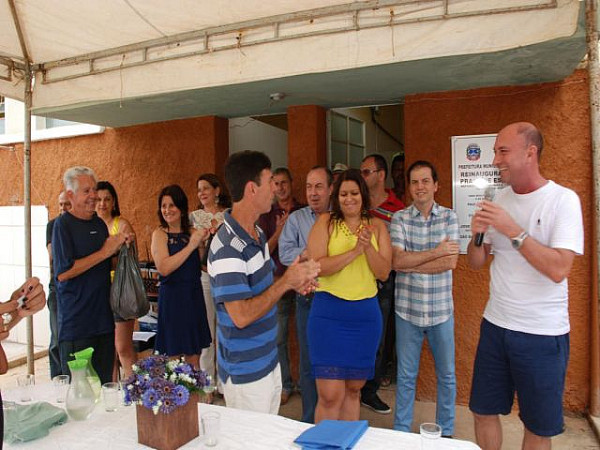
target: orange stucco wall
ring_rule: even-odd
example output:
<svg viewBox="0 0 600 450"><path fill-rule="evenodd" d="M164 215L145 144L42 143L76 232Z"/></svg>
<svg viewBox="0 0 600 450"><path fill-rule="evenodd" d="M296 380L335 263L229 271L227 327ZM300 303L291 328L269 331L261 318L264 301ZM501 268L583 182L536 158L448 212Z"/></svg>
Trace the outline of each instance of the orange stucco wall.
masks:
<svg viewBox="0 0 600 450"><path fill-rule="evenodd" d="M62 186L62 175L67 168L76 165L86 165L95 170L99 180L107 180L114 184L119 196L122 215L131 222L137 235L140 259L146 259L146 248L149 253L151 232L158 225L157 204L158 193L164 186L175 183L180 184L187 194L191 210L198 206L195 183L197 177L204 172L221 172L228 153L228 120L216 117L203 117L191 119L180 120L114 129L108 128L103 134L36 142L32 143L31 159L32 203L49 205L51 218L57 214L57 198ZM15 152L0 151L0 169L3 175L0 187L0 205L23 204L23 146L18 144Z"/></svg>
<svg viewBox="0 0 600 450"><path fill-rule="evenodd" d="M316 165L327 165L327 148L326 109L314 105L290 106L287 111L288 121L288 167L294 175L293 194L295 198L305 201L305 192L306 176L310 169Z"/></svg>
<svg viewBox="0 0 600 450"><path fill-rule="evenodd" d="M519 87L492 88L446 93L414 95L405 99L405 125L407 166L416 159L427 159L434 163L440 173L438 200L441 204L451 206L452 194L450 136L495 133L509 123L517 121L531 121L542 130L545 140L545 147L541 162L543 176L577 191L582 202L585 231L585 256L577 257L569 278L571 334L571 352L564 399L565 408L582 412L588 405L590 368L590 312L596 303L591 300L592 256L591 252L593 209L592 168L588 85L585 71L579 71L561 82ZM468 404L473 361L479 334L479 324L488 294L488 270L473 271L467 265L465 256L461 256L454 277L457 390L457 403ZM417 394L420 399L435 400L435 376L429 351L424 351Z"/></svg>

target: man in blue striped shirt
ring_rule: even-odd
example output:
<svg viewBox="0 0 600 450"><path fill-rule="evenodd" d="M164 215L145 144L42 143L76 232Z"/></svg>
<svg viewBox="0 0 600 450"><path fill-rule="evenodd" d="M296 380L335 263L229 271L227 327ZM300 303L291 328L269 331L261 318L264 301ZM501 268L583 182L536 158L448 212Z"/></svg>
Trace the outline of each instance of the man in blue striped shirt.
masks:
<svg viewBox="0 0 600 450"><path fill-rule="evenodd" d="M396 327L396 345L398 361L396 404L394 429L409 432L412 424L416 382L423 340L426 336L435 361L437 383L437 398L436 421L442 428L442 436L453 436L454 429L456 386L455 373L453 306L452 289L452 271L456 266L459 250L457 216L455 212L436 203L433 197L438 188L437 174L433 165L426 161L417 161L410 166L407 172L408 188L414 202L411 206L394 214L390 228L393 250L393 269L397 271L395 297Z"/></svg>
<svg viewBox="0 0 600 450"><path fill-rule="evenodd" d="M256 223L260 215L269 211L273 197L271 165L269 158L261 152L246 151L231 155L225 166L225 178L232 197L233 206L230 212L226 212L224 222L212 241L208 258L208 270L217 317L218 372L222 382L226 405L237 408L277 414L279 409L282 385L277 350L277 319L276 304L283 294L290 289L305 293L312 291L319 271L319 264L311 260L300 263L297 259L278 280L274 281L273 274L274 265L270 257L266 236Z"/></svg>

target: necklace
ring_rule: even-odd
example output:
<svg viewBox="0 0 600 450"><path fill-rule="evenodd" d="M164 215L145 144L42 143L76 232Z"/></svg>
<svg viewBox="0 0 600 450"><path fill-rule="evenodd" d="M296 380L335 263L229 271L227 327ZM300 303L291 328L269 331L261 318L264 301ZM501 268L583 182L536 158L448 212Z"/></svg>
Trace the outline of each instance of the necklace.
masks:
<svg viewBox="0 0 600 450"><path fill-rule="evenodd" d="M344 231L348 233L346 234L358 236L363 226L362 221L357 225L353 227L350 227L345 220L342 220L341 223L343 226Z"/></svg>

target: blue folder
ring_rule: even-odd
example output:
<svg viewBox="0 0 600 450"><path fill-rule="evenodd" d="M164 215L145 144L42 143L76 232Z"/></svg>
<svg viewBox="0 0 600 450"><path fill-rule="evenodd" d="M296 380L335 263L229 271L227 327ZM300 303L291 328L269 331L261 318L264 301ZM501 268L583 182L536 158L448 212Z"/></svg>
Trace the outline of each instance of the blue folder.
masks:
<svg viewBox="0 0 600 450"><path fill-rule="evenodd" d="M305 450L343 450L352 449L368 428L368 423L366 420L358 421L349 421L323 420L317 425L310 428L302 433L294 442L298 444Z"/></svg>

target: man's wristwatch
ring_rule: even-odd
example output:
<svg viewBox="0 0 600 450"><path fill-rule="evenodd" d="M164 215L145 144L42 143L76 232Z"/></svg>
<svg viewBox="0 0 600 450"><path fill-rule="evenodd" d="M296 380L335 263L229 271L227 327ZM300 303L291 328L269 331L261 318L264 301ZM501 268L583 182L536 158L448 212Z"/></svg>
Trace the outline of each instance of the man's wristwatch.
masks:
<svg viewBox="0 0 600 450"><path fill-rule="evenodd" d="M527 231L523 231L517 236L510 239L512 247L516 250L519 250L522 246L525 240L529 235Z"/></svg>

